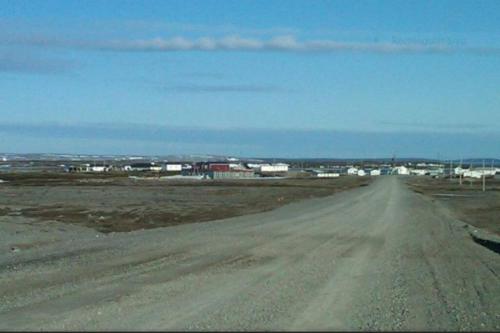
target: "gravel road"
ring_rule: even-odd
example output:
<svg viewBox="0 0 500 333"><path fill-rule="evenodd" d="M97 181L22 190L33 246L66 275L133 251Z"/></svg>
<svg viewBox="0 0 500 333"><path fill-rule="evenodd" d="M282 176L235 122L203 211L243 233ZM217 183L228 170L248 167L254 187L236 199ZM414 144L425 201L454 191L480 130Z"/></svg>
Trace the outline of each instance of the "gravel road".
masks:
<svg viewBox="0 0 500 333"><path fill-rule="evenodd" d="M0 330L299 330L500 330L500 256L474 242L449 210L430 199L409 190L397 176L383 176L370 185L323 198L294 203L269 212L217 221L122 233L100 234L89 229L48 224L43 226L13 217L0 218L0 245L15 242L26 244L13 250L4 245L0 254Z"/></svg>

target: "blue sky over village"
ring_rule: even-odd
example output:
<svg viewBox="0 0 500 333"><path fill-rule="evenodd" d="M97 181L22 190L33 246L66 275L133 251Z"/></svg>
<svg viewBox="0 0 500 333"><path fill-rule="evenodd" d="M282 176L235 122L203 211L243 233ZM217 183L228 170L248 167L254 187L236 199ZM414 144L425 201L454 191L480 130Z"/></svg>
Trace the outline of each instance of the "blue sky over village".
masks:
<svg viewBox="0 0 500 333"><path fill-rule="evenodd" d="M386 157L395 154L408 157L500 157L500 1L207 1L0 1L0 151L19 153L37 152L119 154L221 154L262 157Z"/></svg>

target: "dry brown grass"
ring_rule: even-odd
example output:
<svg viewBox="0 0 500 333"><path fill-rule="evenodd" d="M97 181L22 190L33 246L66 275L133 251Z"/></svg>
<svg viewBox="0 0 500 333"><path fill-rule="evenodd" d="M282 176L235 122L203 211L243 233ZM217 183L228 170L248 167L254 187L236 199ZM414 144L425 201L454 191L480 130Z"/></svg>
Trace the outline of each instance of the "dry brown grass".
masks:
<svg viewBox="0 0 500 333"><path fill-rule="evenodd" d="M341 177L337 179L296 179L191 181L171 180L132 180L122 176L108 175L93 178L88 175L67 174L59 175L30 174L17 177L11 176L0 188L0 215L20 215L33 219L35 223L47 221L56 221L87 226L102 232L119 232L160 227L186 223L207 221L266 211L292 202L309 198L327 196L350 188L367 185L371 178L351 177Z"/></svg>
<svg viewBox="0 0 500 333"><path fill-rule="evenodd" d="M471 181L466 180L460 185L458 179L435 179L427 177L412 177L407 180L408 185L416 192L429 196L451 208L461 220L477 227L485 229L500 235L500 179L486 179L486 191L482 193L482 182L479 178ZM459 196L443 196L443 194L450 194Z"/></svg>

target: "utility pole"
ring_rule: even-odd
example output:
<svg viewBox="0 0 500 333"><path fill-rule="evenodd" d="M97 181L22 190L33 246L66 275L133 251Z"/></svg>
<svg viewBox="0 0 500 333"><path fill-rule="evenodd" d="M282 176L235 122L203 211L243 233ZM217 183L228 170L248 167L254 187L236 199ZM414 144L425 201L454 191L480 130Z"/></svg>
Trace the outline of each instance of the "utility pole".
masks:
<svg viewBox="0 0 500 333"><path fill-rule="evenodd" d="M462 167L462 158L460 159L459 174L459 184L462 185L462 176L463 172Z"/></svg>
<svg viewBox="0 0 500 333"><path fill-rule="evenodd" d="M450 159L450 169L449 173L450 177L450 180L452 180L452 159Z"/></svg>
<svg viewBox="0 0 500 333"><path fill-rule="evenodd" d="M482 191L485 192L485 162L483 158L483 163L482 178L483 178L482 181Z"/></svg>

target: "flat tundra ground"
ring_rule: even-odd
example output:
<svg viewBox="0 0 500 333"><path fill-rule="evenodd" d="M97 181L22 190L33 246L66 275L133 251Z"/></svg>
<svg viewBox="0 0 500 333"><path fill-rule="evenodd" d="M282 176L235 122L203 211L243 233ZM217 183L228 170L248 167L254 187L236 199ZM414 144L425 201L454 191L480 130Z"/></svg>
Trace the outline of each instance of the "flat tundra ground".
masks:
<svg viewBox="0 0 500 333"><path fill-rule="evenodd" d="M82 224L66 224L11 210L14 202L4 202L5 213L0 218L0 244L4 244L0 257L0 329L7 330L371 330L500 330L500 258L498 254L474 242L450 207L427 195L410 190L403 179L395 176L382 176L368 186L357 186L334 195L294 202L273 210L221 220L120 233L101 233Z"/></svg>
<svg viewBox="0 0 500 333"><path fill-rule="evenodd" d="M31 174L13 173L0 176L8 182L0 184L0 216L21 217L30 219L30 223L44 222L43 224L58 222L89 227L101 232L122 232L195 222L201 222L267 211L288 203L308 198L326 196L347 189L359 186L366 186L371 180L366 177L344 177L336 179L270 179L226 180L164 180L152 177L145 177L141 180L130 179L123 175L103 174L87 174L35 173Z"/></svg>

